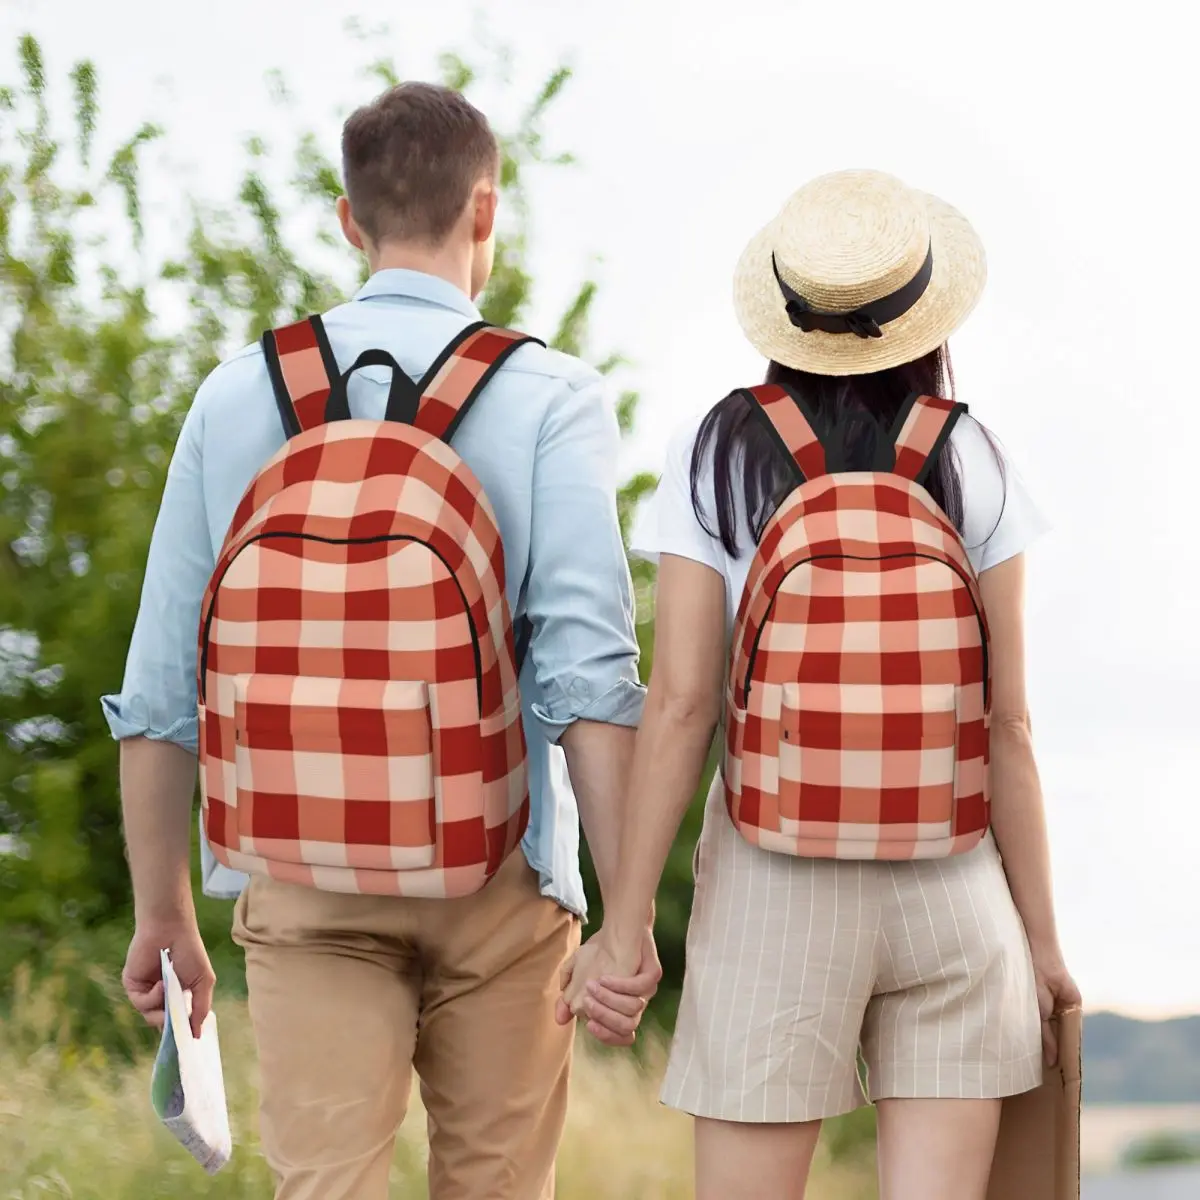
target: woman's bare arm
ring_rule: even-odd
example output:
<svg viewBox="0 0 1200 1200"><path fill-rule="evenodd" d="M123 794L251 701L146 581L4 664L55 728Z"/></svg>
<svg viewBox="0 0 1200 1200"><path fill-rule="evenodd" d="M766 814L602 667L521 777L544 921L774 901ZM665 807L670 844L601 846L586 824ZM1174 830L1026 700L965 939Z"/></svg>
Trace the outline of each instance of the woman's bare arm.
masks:
<svg viewBox="0 0 1200 1200"><path fill-rule="evenodd" d="M1064 963L1054 909L1050 857L1042 792L1034 755L1026 694L1024 636L1024 556L1018 555L980 574L980 588L990 627L992 659L991 771L992 825L1012 895L1026 931L1033 960L1046 1061L1052 1065L1057 1059L1056 1030L1050 1018L1054 1012L1081 1004L1080 992Z"/></svg>
<svg viewBox="0 0 1200 1200"><path fill-rule="evenodd" d="M720 713L726 645L726 601L724 578L711 568L682 557L662 555L658 578L655 653L644 714L637 738L626 801L613 902L605 913L605 932L615 959L630 971L636 968L648 909L654 897L667 858L685 812L698 786Z"/></svg>
<svg viewBox="0 0 1200 1200"><path fill-rule="evenodd" d="M991 762L990 777L993 827L1014 900L1035 953L1057 954L1059 941L1053 902L1051 868L1042 792L1034 754L1026 691L1024 620L1024 555L1017 555L982 573L979 584L990 627L992 668Z"/></svg>

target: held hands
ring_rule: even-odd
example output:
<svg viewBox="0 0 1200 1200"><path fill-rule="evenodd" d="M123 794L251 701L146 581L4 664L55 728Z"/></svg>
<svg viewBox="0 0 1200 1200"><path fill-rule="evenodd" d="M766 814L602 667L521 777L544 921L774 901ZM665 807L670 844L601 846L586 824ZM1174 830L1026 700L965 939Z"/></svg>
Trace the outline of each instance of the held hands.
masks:
<svg viewBox="0 0 1200 1200"><path fill-rule="evenodd" d="M563 993L557 1004L556 1019L563 1026L575 1017L586 1020L588 1031L602 1043L611 1046L631 1046L648 1002L656 992L662 972L651 928L647 927L643 932L640 944L625 952L611 944L603 928L577 951L564 967L560 981Z"/></svg>

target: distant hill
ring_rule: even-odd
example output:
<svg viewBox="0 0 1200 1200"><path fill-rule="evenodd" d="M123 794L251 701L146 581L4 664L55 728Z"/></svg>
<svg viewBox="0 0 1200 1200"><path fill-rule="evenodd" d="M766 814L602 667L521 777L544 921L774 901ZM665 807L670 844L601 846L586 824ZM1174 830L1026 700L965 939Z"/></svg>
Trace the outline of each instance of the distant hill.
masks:
<svg viewBox="0 0 1200 1200"><path fill-rule="evenodd" d="M1096 1104L1200 1104L1200 1015L1163 1021L1139 1021L1111 1013L1087 1014L1084 1024L1084 1102Z"/></svg>

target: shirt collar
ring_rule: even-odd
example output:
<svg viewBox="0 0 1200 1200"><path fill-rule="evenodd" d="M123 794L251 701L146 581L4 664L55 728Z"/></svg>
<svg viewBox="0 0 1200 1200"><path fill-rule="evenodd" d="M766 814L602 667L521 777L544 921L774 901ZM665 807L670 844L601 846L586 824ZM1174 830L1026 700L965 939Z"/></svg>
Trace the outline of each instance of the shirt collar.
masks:
<svg viewBox="0 0 1200 1200"><path fill-rule="evenodd" d="M478 309L464 293L448 281L438 277L409 269L387 268L373 274L355 296L355 300L366 300L381 297L400 297L413 299L452 310L475 321L482 319Z"/></svg>

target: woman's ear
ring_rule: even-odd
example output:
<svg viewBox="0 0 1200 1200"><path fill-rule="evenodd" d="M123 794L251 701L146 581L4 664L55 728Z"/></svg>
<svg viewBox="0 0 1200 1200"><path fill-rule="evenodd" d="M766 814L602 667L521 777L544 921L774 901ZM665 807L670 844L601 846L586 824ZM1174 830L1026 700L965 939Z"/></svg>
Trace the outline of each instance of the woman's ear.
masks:
<svg viewBox="0 0 1200 1200"><path fill-rule="evenodd" d="M347 196L339 196L336 202L336 212L345 238L356 250L365 251L364 239L362 233L354 219Z"/></svg>

